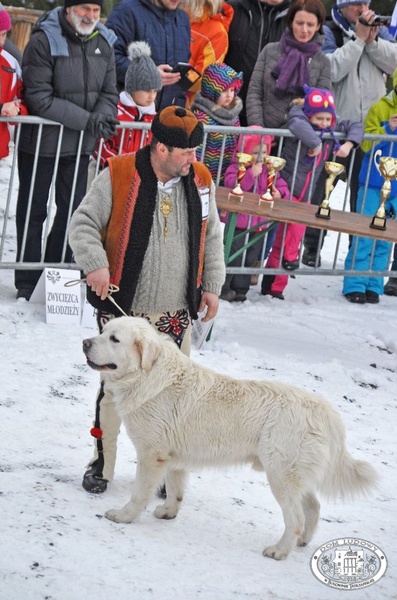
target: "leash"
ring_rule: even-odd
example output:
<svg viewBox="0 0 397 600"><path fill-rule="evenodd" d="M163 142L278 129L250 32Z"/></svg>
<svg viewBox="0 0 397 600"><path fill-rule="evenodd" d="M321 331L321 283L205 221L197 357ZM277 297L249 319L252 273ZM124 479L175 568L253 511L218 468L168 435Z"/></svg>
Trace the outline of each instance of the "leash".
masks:
<svg viewBox="0 0 397 600"><path fill-rule="evenodd" d="M128 316L123 310L117 303L112 296L113 293L117 293L119 291L119 287L113 284L109 284L109 290L107 296L106 296L114 305L124 316ZM87 283L86 278L82 278L82 279L71 280L66 282L64 285L66 287L70 287L76 285L80 283Z"/></svg>

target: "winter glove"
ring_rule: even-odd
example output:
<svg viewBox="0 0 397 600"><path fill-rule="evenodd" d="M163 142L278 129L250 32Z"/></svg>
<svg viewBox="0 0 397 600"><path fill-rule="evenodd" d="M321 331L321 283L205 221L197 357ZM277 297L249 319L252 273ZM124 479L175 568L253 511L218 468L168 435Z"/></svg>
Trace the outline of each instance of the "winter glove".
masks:
<svg viewBox="0 0 397 600"><path fill-rule="evenodd" d="M112 116L100 113L92 113L87 123L86 127L86 131L91 135L96 138L103 138L107 139L115 134L117 125L119 125L118 121L114 118Z"/></svg>

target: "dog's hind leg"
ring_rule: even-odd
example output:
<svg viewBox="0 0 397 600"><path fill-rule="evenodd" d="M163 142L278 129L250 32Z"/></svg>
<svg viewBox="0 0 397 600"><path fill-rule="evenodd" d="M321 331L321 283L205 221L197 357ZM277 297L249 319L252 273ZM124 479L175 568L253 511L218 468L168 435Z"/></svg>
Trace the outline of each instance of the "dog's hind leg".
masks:
<svg viewBox="0 0 397 600"><path fill-rule="evenodd" d="M156 490L162 483L164 479L168 463L164 460L159 460L157 456L151 455L145 455L138 457L135 479L130 500L125 506L120 509L113 509L106 512L105 515L110 520L121 523L129 523L135 520L145 508Z"/></svg>
<svg viewBox="0 0 397 600"><path fill-rule="evenodd" d="M297 481L294 485L288 475L281 477L275 473L267 472L269 484L276 499L281 506L284 518L285 530L283 535L277 544L265 548L263 552L264 556L268 556L277 560L284 560L295 547L299 538L302 536L304 529L305 517L302 504L301 491Z"/></svg>
<svg viewBox="0 0 397 600"><path fill-rule="evenodd" d="M302 499L303 508L305 516L305 524L303 534L299 538L297 542L297 546L304 546L308 544L311 540L318 523L320 514L320 504L315 494L311 492L307 492Z"/></svg>
<svg viewBox="0 0 397 600"><path fill-rule="evenodd" d="M188 474L185 470L177 469L172 469L167 472L166 483L167 496L164 504L157 506L153 514L158 518L163 519L171 519L175 518L179 510L183 498L185 486Z"/></svg>

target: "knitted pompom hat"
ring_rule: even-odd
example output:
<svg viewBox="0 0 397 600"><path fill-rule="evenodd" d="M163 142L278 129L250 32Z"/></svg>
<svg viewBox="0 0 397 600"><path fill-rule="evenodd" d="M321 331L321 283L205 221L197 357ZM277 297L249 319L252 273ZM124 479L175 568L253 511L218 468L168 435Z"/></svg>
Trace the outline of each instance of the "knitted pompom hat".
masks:
<svg viewBox="0 0 397 600"><path fill-rule="evenodd" d="M146 42L142 41L132 42L128 47L128 56L131 62L126 72L125 79L125 91L129 93L140 91L160 90L162 86L162 82L160 73L151 57L151 48Z"/></svg>
<svg viewBox="0 0 397 600"><path fill-rule="evenodd" d="M170 147L183 148L181 149L194 148L202 143L204 135L204 130L203 126L192 112L182 107L172 105L161 110L155 117L152 123L151 130L154 137L160 142Z"/></svg>
<svg viewBox="0 0 397 600"><path fill-rule="evenodd" d="M308 117L312 116L317 113L326 112L332 115L331 127L334 127L336 123L336 109L333 95L328 89L312 88L305 84L304 83L303 88L305 95L304 103L302 109L305 115Z"/></svg>
<svg viewBox="0 0 397 600"><path fill-rule="evenodd" d="M10 16L1 3L0 4L0 31L10 31L12 25Z"/></svg>
<svg viewBox="0 0 397 600"><path fill-rule="evenodd" d="M235 89L237 95L238 94L243 84L243 72L238 73L229 66L224 63L213 63L206 68L202 76L201 89L201 93L203 97L213 102L217 102L221 93L232 87Z"/></svg>

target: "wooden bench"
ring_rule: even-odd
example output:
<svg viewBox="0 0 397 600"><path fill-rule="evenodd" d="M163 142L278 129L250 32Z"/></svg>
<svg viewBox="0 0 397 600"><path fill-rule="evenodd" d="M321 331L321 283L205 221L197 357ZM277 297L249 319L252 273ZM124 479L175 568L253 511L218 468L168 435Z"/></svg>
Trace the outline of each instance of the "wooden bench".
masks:
<svg viewBox="0 0 397 600"><path fill-rule="evenodd" d="M323 219L316 216L317 206L304 203L281 200L275 200L272 208L266 203L259 203L259 194L244 192L242 203L238 198L229 197L230 190L221 186L216 187L216 200L218 209L234 213L242 213L264 217L272 221L291 222L301 224L312 227L340 232L358 236L373 238L397 243L397 220L387 220L386 230L373 229L369 226L373 217L356 213L333 209L331 204L331 212L330 219Z"/></svg>

